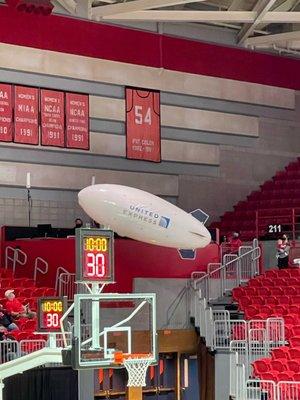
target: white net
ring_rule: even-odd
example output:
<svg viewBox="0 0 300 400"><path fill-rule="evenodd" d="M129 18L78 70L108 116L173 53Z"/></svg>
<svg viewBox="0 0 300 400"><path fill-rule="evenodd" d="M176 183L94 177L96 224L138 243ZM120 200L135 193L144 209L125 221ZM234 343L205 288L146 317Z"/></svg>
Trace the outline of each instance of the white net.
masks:
<svg viewBox="0 0 300 400"><path fill-rule="evenodd" d="M128 358L123 360L123 362L126 369L128 373L128 381L127 386L130 387L142 387L146 386L146 376L147 370L151 363L151 359L149 358Z"/></svg>

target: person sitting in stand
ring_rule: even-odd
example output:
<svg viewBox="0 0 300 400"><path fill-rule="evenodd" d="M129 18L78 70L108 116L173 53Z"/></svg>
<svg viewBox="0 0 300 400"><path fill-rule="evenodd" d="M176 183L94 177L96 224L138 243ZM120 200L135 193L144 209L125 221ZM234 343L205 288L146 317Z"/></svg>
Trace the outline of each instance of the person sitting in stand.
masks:
<svg viewBox="0 0 300 400"><path fill-rule="evenodd" d="M4 309L2 304L0 304L0 326L1 326L5 327L8 331L19 330L19 327L13 322L13 318L11 314L10 314Z"/></svg>
<svg viewBox="0 0 300 400"><path fill-rule="evenodd" d="M288 268L289 264L289 252L290 246L287 235L283 235L278 239L276 248L277 250L276 256L277 260L277 265L279 269Z"/></svg>
<svg viewBox="0 0 300 400"><path fill-rule="evenodd" d="M23 318L27 318L31 319L36 317L36 313L30 310L28 306L29 305L23 306L20 301L16 299L13 288L9 290L6 290L5 295L7 299L7 301L5 307L7 312L11 314L11 315L14 319Z"/></svg>
<svg viewBox="0 0 300 400"><path fill-rule="evenodd" d="M233 232L233 233L230 239L229 238L230 252L232 254L238 254L239 248L241 245L242 247L242 242L239 237L239 233L237 232Z"/></svg>

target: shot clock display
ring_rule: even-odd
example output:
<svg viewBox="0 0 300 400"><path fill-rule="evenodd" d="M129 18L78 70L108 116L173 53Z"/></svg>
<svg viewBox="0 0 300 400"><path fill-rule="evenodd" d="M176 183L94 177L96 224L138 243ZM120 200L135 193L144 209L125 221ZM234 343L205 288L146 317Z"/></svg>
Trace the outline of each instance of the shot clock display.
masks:
<svg viewBox="0 0 300 400"><path fill-rule="evenodd" d="M106 283L113 282L114 278L113 251L113 232L108 230L81 228L76 230L76 251L77 255L76 260L76 275L77 281L81 281L99 283Z"/></svg>
<svg viewBox="0 0 300 400"><path fill-rule="evenodd" d="M67 297L45 297L38 299L38 331L43 332L61 332L60 321L67 308Z"/></svg>

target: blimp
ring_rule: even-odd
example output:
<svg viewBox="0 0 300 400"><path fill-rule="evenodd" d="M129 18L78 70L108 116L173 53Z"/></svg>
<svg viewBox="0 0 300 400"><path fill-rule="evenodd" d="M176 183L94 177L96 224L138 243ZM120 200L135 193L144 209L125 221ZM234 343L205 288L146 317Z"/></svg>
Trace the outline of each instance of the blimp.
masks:
<svg viewBox="0 0 300 400"><path fill-rule="evenodd" d="M87 187L80 191L78 195L79 204L89 217L106 228L112 230L121 236L156 245L174 248L178 249L181 258L188 259L194 259L196 249L206 247L211 241L211 236L208 230L204 225L208 219L208 215L200 209L195 210L189 213L161 198L152 194L136 188L114 184L96 184Z"/></svg>

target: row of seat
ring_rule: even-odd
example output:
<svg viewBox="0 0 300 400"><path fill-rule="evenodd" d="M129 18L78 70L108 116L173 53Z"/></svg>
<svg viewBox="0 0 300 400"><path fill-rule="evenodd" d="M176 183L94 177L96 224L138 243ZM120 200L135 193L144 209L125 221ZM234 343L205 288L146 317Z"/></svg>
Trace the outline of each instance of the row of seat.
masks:
<svg viewBox="0 0 300 400"><path fill-rule="evenodd" d="M291 306L299 305L300 307L300 295L295 295L297 296L291 295L281 295L277 296L273 295L274 296L242 296L239 300L239 306L241 310L250 305L254 306L267 305L272 306L276 306L293 305Z"/></svg>
<svg viewBox="0 0 300 400"><path fill-rule="evenodd" d="M250 240L257 235L262 236L266 234L266 227L270 224L279 224L283 225L292 224L293 222L291 209L293 208L299 211L296 215L300 217L300 191L299 187L300 179L300 163L298 159L297 161L291 163L282 171L278 171L274 177L260 186L260 190L254 191L244 200L239 202L233 207L234 211L225 213L221 218L221 222L213 225L214 228L219 228L222 235L227 235L228 232L236 230L240 231L240 236L242 240ZM264 219L258 227L258 233L256 226L256 210L265 210L259 213L264 217L270 216L270 219Z"/></svg>
<svg viewBox="0 0 300 400"><path fill-rule="evenodd" d="M36 286L30 287L25 287L27 288L19 287L7 286L3 288L0 288L0 297L4 298L5 291L8 289L13 289L16 296L19 297L36 297L51 296L55 295L55 291L53 288L43 287L34 287Z"/></svg>
<svg viewBox="0 0 300 400"><path fill-rule="evenodd" d="M253 278L249 280L248 285L248 286L253 287L281 287L283 288L287 286L300 286L300 276L296 277L286 277L270 278L263 276L258 276L260 277Z"/></svg>
<svg viewBox="0 0 300 400"><path fill-rule="evenodd" d="M273 287L274 286L266 287L252 287L249 286L245 287L240 287L232 289L232 295L234 300L238 302L240 298L245 296L249 297L264 296L296 296L300 295L300 286L295 286Z"/></svg>

